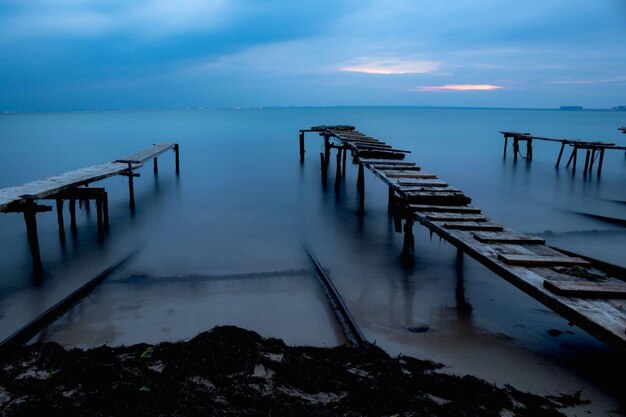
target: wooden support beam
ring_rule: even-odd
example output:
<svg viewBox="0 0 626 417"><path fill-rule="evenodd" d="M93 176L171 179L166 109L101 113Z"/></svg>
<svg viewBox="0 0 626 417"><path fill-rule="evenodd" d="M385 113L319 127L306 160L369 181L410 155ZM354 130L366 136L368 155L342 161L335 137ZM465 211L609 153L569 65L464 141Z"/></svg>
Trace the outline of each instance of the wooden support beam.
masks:
<svg viewBox="0 0 626 417"><path fill-rule="evenodd" d="M393 210L395 203L395 191L393 187L389 186L388 189L388 211L390 214Z"/></svg>
<svg viewBox="0 0 626 417"><path fill-rule="evenodd" d="M513 138L513 147L514 157L514 161L517 161L517 159L519 151L519 142L518 137L516 134Z"/></svg>
<svg viewBox="0 0 626 417"><path fill-rule="evenodd" d="M305 149L305 141L304 135L305 137L304 131L300 131L299 136L299 143L300 157L300 161L303 162L304 162Z"/></svg>
<svg viewBox="0 0 626 417"><path fill-rule="evenodd" d="M97 224L98 238L99 240L103 240L104 233L103 216L103 199L104 198L100 197L96 199L97 220Z"/></svg>
<svg viewBox="0 0 626 417"><path fill-rule="evenodd" d="M560 167L559 166L562 156L566 143L564 142L562 142L559 154L557 160L556 165L554 166L558 167Z"/></svg>
<svg viewBox="0 0 626 417"><path fill-rule="evenodd" d="M338 190L341 184L341 176L342 178L341 169L341 159L342 149L338 147L337 151L336 160L336 167L335 186Z"/></svg>
<svg viewBox="0 0 626 417"><path fill-rule="evenodd" d="M593 166L595 162L596 156L596 148L592 149L591 155L588 172L591 174L593 169Z"/></svg>
<svg viewBox="0 0 626 417"><path fill-rule="evenodd" d="M364 211L365 186L364 171L364 166L360 162L358 170L357 186L359 193L359 213L363 213Z"/></svg>
<svg viewBox="0 0 626 417"><path fill-rule="evenodd" d="M155 175L158 175L158 161L156 156L154 159L153 157L153 170Z"/></svg>
<svg viewBox="0 0 626 417"><path fill-rule="evenodd" d="M179 153L180 155L179 145L177 144L174 145L175 159L175 170L176 174L179 174L180 171L179 166Z"/></svg>
<svg viewBox="0 0 626 417"><path fill-rule="evenodd" d="M325 134L324 137L324 142L325 150L324 154L325 166L327 168L329 164L330 156L330 139L329 135Z"/></svg>
<svg viewBox="0 0 626 417"><path fill-rule="evenodd" d="M77 230L76 215L76 200L72 197L69 201L70 223L70 229L72 233L72 234L76 234Z"/></svg>
<svg viewBox="0 0 626 417"><path fill-rule="evenodd" d="M414 221L412 217L408 217L405 221L404 228L404 232L403 247L401 256L405 259L410 258L414 252L414 244L413 225Z"/></svg>
<svg viewBox="0 0 626 417"><path fill-rule="evenodd" d="M343 150L342 165L342 177L345 178L346 174L346 161L348 150L347 146L346 148L345 146Z"/></svg>
<svg viewBox="0 0 626 417"><path fill-rule="evenodd" d="M574 156L572 172L575 173L576 169L577 161L577 150L578 150L577 146L574 146Z"/></svg>
<svg viewBox="0 0 626 417"><path fill-rule="evenodd" d="M527 150L526 159L528 160L532 160L533 156L532 138L530 138L526 140Z"/></svg>
<svg viewBox="0 0 626 417"><path fill-rule="evenodd" d="M65 240L65 232L64 225L63 210L64 200L60 199L56 199L57 218L59 230L59 236L62 242L66 241Z"/></svg>
<svg viewBox="0 0 626 417"><path fill-rule="evenodd" d="M43 274L43 267L42 265L38 237L36 217L37 210L36 208L37 204L32 200L27 200L24 205L24 209L23 213L27 231L27 236L31 253L33 265L33 276L38 280L40 280Z"/></svg>
<svg viewBox="0 0 626 417"><path fill-rule="evenodd" d="M129 204L132 210L133 209L135 208L134 189L134 181L133 183L134 176L132 170L132 166L130 162L128 164L128 171L129 191Z"/></svg>
<svg viewBox="0 0 626 417"><path fill-rule="evenodd" d="M584 166L583 175L587 176L586 175L589 168L590 156L590 151L588 148L586 151L585 165Z"/></svg>
<svg viewBox="0 0 626 417"><path fill-rule="evenodd" d="M571 154L566 165L566 168L568 168L573 160L576 152L576 147L573 147L572 153Z"/></svg>
<svg viewBox="0 0 626 417"><path fill-rule="evenodd" d="M326 190L327 184L327 174L325 157L323 152L320 152L320 164L321 172L322 186L324 190Z"/></svg>
<svg viewBox="0 0 626 417"><path fill-rule="evenodd" d="M602 167L603 163L605 149L604 148L600 150L600 158L597 170L597 175L600 176L601 174Z"/></svg>
<svg viewBox="0 0 626 417"><path fill-rule="evenodd" d="M504 137L504 145L503 158L506 159L508 143L508 135L505 134Z"/></svg>
<svg viewBox="0 0 626 417"><path fill-rule="evenodd" d="M108 193L105 192L103 198L102 202L103 212L104 220L103 218L104 223L104 227L105 231L108 231L110 227L109 220L108 199Z"/></svg>

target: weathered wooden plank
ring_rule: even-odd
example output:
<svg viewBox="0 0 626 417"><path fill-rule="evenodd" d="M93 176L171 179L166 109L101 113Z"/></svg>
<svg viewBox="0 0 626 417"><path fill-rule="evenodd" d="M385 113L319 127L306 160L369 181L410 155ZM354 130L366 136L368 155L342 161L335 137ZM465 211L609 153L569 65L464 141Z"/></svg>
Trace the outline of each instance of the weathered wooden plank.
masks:
<svg viewBox="0 0 626 417"><path fill-rule="evenodd" d="M429 178L433 176L433 174L423 173L395 173L385 172L385 176L389 178L413 178L418 179Z"/></svg>
<svg viewBox="0 0 626 417"><path fill-rule="evenodd" d="M397 166L399 167L404 166L408 167L417 166L414 162L383 159L368 158L364 157L359 157L358 160L362 163L369 166L374 165L378 165Z"/></svg>
<svg viewBox="0 0 626 417"><path fill-rule="evenodd" d="M434 174L422 172L422 173L418 174L414 174L415 176L411 179L406 179L395 177L390 177L397 181L400 185L413 185L418 184L420 180L434 180L438 177Z"/></svg>
<svg viewBox="0 0 626 417"><path fill-rule="evenodd" d="M413 181L396 181L399 187L403 188L404 187L416 187L416 189L422 187L434 187L438 188L445 187L449 187L448 183L443 182L436 179L424 178L420 178L422 179L417 179Z"/></svg>
<svg viewBox="0 0 626 417"><path fill-rule="evenodd" d="M545 240L539 237L529 236L521 234L501 233L473 233L473 238L482 243L494 243L517 244L545 244Z"/></svg>
<svg viewBox="0 0 626 417"><path fill-rule="evenodd" d="M399 152L386 152L382 150L370 150L366 149L364 150L357 150L357 154L364 158L374 158L394 160L403 159L405 158L405 153Z"/></svg>
<svg viewBox="0 0 626 417"><path fill-rule="evenodd" d="M439 213L435 214L427 214L427 219L433 221L459 222L486 222L487 218L485 216L478 214L451 213L450 213Z"/></svg>
<svg viewBox="0 0 626 417"><path fill-rule="evenodd" d="M484 221L479 222L473 221L469 221L467 222L456 222L446 223L442 226L446 229L452 229L468 231L472 231L476 230L481 231L499 231L503 230L503 226L495 223Z"/></svg>
<svg viewBox="0 0 626 417"><path fill-rule="evenodd" d="M461 193L455 193L451 192L445 193L440 193L429 191L420 191L416 192L412 191L410 192L402 193L403 197L410 203L417 204L425 204L445 206L463 206L470 203L471 199Z"/></svg>
<svg viewBox="0 0 626 417"><path fill-rule="evenodd" d="M370 168L385 172L385 173L389 172L394 173L402 173L416 171L420 171L422 167L416 166L404 166L400 167L392 165L370 165Z"/></svg>
<svg viewBox="0 0 626 417"><path fill-rule="evenodd" d="M83 168L47 178L34 181L18 186L6 188L0 190L0 212L9 205L16 202L21 201L23 196L30 196L41 199L73 187L78 187L120 174L128 170L128 164L112 162ZM141 167L141 164L134 164L131 169L137 169Z"/></svg>
<svg viewBox="0 0 626 417"><path fill-rule="evenodd" d="M175 147L176 143L163 143L159 144L156 144L151 147L119 159L113 162L132 163L144 163L149 160Z"/></svg>
<svg viewBox="0 0 626 417"><path fill-rule="evenodd" d="M534 255L536 256L528 255L506 254L501 253L497 257L508 265L529 266L564 266L568 265L591 266L591 263L583 259L574 257L564 256L544 256Z"/></svg>
<svg viewBox="0 0 626 417"><path fill-rule="evenodd" d="M626 283L602 282L580 281L570 281L544 280L544 287L557 294L569 297L590 298L622 298L626 299Z"/></svg>
<svg viewBox="0 0 626 417"><path fill-rule="evenodd" d="M411 204L407 207L410 209L417 212L422 212L426 211L435 212L461 213L481 213L481 209L476 208L472 207L462 206L447 206L427 205L423 205Z"/></svg>

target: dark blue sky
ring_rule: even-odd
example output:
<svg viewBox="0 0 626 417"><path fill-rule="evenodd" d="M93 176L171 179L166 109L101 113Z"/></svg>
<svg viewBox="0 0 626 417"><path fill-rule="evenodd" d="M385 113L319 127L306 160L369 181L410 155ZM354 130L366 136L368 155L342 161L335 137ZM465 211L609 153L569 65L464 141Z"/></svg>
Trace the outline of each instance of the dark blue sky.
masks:
<svg viewBox="0 0 626 417"><path fill-rule="evenodd" d="M626 104L626 3L622 0L528 0L524 2L499 0L453 1L398 0L386 1L187 0L0 0L0 110L10 111L135 108L172 108L247 105L281 106L332 105L426 105L453 106L552 107L563 105L582 105L586 107L610 107Z"/></svg>

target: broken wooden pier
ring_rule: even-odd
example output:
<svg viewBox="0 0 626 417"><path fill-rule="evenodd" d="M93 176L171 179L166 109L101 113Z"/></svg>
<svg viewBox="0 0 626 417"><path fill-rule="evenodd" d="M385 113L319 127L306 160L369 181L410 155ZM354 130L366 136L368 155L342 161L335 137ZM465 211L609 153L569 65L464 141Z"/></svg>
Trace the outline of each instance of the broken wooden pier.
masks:
<svg viewBox="0 0 626 417"><path fill-rule="evenodd" d="M128 177L129 187L129 203L132 210L135 206L134 193L134 178L140 175L137 171L149 160L153 160L155 175L158 171L158 156L170 150L175 151L175 161L176 173L179 173L179 146L175 143L161 143L136 153L111 162L79 169L44 179L31 182L18 186L0 189L0 212L7 213L23 213L26 225L28 239L33 261L33 268L35 277L40 277L43 271L38 238L36 218L37 213L52 211L52 206L38 204L42 200L55 200L56 204L59 233L62 243L65 238L65 227L63 213L64 202L68 200L70 217L70 229L73 234L77 232L76 217L76 201L85 202L85 207L89 208L89 201L94 199L97 212L98 235L99 239L103 238L104 231L109 228L108 203L108 195L104 188L98 188L88 187L93 183L108 178L119 175Z"/></svg>
<svg viewBox="0 0 626 417"><path fill-rule="evenodd" d="M320 157L323 172L327 169L332 149L337 149L337 175L345 175L346 153L351 152L352 160L358 167L357 187L359 194L359 211L363 213L365 188L364 171L365 167L389 186L388 205L398 233L404 231L403 257L411 256L414 249L413 224L418 222L456 247L460 253L465 253L568 320L615 349L626 353L626 283L597 269L588 260L566 254L546 245L542 238L525 235L487 218L479 208L470 206L471 199L459 190L438 179L436 175L422 171L416 163L404 160L408 151L399 150L377 139L359 132L353 126L318 126L300 131L300 158L304 159L304 133L317 132L324 140L325 148Z"/></svg>
<svg viewBox="0 0 626 417"><path fill-rule="evenodd" d="M561 145L556 162L555 167L559 167L566 145L573 149L567 162L566 167L572 166L572 173L576 173L578 150L585 151L585 161L583 171L583 175L591 174L596 160L598 160L597 171L597 176L601 175L605 153L608 150L626 150L626 146L619 146L613 143L598 141L586 141L577 139L551 138L539 136L535 136L529 133L524 133L512 131L500 131L504 138L504 145L503 158L507 157L508 140L512 139L513 156L516 161L520 153L520 142L526 142L526 155L522 157L528 160L532 160L533 156L533 141L543 141L560 143Z"/></svg>

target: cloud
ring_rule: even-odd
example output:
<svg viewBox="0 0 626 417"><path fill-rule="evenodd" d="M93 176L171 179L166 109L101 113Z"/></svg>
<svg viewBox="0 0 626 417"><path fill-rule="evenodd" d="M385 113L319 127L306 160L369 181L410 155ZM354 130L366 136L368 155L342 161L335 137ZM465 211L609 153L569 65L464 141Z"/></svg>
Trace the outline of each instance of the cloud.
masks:
<svg viewBox="0 0 626 417"><path fill-rule="evenodd" d="M504 87L488 84L450 84L452 85L430 86L424 86L416 87L416 91L427 91L431 92L448 91L487 91L501 89Z"/></svg>
<svg viewBox="0 0 626 417"><path fill-rule="evenodd" d="M549 84L585 84L608 83L617 83L626 82L626 77L611 77L609 78L583 79L572 79L558 80L548 81Z"/></svg>
<svg viewBox="0 0 626 417"><path fill-rule="evenodd" d="M399 58L359 58L355 64L340 67L340 71L385 75L412 74L419 74L432 73L438 71L442 63L438 61L420 60L411 60Z"/></svg>

